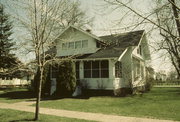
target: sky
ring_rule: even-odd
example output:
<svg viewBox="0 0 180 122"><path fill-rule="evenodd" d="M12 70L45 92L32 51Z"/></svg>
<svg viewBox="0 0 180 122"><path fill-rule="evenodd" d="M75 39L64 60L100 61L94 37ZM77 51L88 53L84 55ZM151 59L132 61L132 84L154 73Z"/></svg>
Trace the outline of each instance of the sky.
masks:
<svg viewBox="0 0 180 122"><path fill-rule="evenodd" d="M126 19L120 23L118 23L125 14L127 11L124 9L117 9L113 11L112 10L113 7L108 5L102 0L80 0L81 4L81 8L86 12L87 16L92 17L94 18L93 25L93 26L89 28L92 30L92 33L98 36L116 33L122 33L127 31L131 31L132 30L124 29L124 27L128 26L133 22L135 22L134 16L126 16ZM159 52L155 52L151 50L151 55L152 61L151 66L157 71L163 70L168 71L172 69L172 67L167 58L163 57L162 58L163 51ZM147 13L150 11L151 11L153 5L151 0L137 0L135 4L134 2L131 6L139 12L143 13ZM158 34L159 33L153 32L155 33L148 37L148 40L152 47L156 45L153 45L154 41L161 39ZM23 35L25 34L21 31L21 34L18 34L19 30L18 29L20 28L15 28L14 31L13 37L17 39ZM148 25L142 26L140 26L134 30L142 29L146 29L145 30L147 33L151 25L146 24ZM31 58L28 56L23 55L19 55L20 59L21 59L26 62L27 61ZM2 2L7 1L5 0L0 0ZM9 11L8 8L7 6L7 11ZM9 4L10 2L12 0L9 0Z"/></svg>

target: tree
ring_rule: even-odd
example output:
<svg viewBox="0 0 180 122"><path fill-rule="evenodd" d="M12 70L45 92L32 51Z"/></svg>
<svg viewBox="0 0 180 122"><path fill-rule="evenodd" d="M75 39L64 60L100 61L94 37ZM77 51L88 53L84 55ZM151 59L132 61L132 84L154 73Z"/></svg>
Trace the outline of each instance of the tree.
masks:
<svg viewBox="0 0 180 122"><path fill-rule="evenodd" d="M16 57L15 58L15 54L12 54L10 51L14 50L13 49L14 44L10 38L10 37L12 33L11 28L12 30L12 25L10 21L9 22L9 17L8 15L4 13L4 8L2 4L0 4L0 69L1 71L0 75L1 75L0 77L8 77L8 73L6 72L8 72L17 65L18 61Z"/></svg>
<svg viewBox="0 0 180 122"><path fill-rule="evenodd" d="M180 2L173 0L168 0L164 1L160 0L154 1L155 6L156 5L150 13L146 14L146 15L138 11L130 6L132 2L136 1L134 0L125 1L121 0L105 0L107 3L116 6L117 8L121 8L123 7L127 9L130 13L135 15L139 17L140 19L140 21L130 27L137 27L142 24L147 23L151 24L152 28L158 30L160 34L163 38L159 43L157 40L158 49L156 50L166 50L169 55L170 58L172 63L175 68L179 78L180 78L180 17L179 19L180 9L178 6L179 6ZM153 18L157 17L156 18L156 19Z"/></svg>
<svg viewBox="0 0 180 122"><path fill-rule="evenodd" d="M23 9L24 9L24 13L25 19L19 19L19 15L17 19L22 27L27 30L29 36L29 40L26 40L26 43L29 43L28 51L34 51L35 57L35 61L38 71L39 75L40 74L38 82L37 96L36 103L35 120L39 120L39 104L41 97L41 91L42 87L43 75L45 69L45 65L50 62L54 61L59 59L56 59L54 54L52 55L48 53L45 53L50 49L54 48L55 47L54 43L55 39L57 39L58 35L63 29L69 25L76 25L81 26L86 24L90 22L86 17L84 13L79 7L80 3L77 1L78 2L73 2L70 0L26 0L25 2L19 1L18 0L14 2ZM49 58L50 55L50 59L47 60L47 56ZM17 12L16 15L18 14Z"/></svg>

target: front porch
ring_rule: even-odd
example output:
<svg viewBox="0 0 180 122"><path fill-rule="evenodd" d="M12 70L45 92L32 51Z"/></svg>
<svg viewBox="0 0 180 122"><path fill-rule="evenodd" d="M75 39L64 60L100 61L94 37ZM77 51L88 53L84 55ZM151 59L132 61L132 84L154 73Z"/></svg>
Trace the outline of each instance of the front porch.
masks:
<svg viewBox="0 0 180 122"><path fill-rule="evenodd" d="M94 60L77 60L75 61L76 77L82 86L83 87L87 89L112 90L124 87L122 75L122 63L118 61L116 60L118 59L108 59L98 60L92 59Z"/></svg>

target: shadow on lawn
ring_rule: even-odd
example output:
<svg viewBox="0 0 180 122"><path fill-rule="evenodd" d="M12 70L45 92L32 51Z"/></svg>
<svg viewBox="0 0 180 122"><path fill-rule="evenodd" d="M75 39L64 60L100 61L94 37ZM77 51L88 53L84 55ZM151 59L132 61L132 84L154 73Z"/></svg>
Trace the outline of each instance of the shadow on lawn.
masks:
<svg viewBox="0 0 180 122"><path fill-rule="evenodd" d="M4 90L6 91L0 94L0 98L15 99L27 99L34 98L35 97L33 93L34 92L29 91L25 91L19 90L15 91L11 90L13 91L9 90Z"/></svg>
<svg viewBox="0 0 180 122"><path fill-rule="evenodd" d="M33 119L23 119L19 120L13 120L8 122L18 122L31 121L36 121Z"/></svg>

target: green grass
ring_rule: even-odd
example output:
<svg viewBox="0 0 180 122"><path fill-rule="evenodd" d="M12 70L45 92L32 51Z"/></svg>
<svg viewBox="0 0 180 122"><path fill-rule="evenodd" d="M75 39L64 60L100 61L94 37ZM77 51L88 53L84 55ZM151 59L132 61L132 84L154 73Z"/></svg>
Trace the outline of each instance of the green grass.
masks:
<svg viewBox="0 0 180 122"><path fill-rule="evenodd" d="M0 91L0 102L11 103L19 102L32 99L33 97L34 99L34 96L32 92L31 92L26 88L3 88L5 89L1 88Z"/></svg>
<svg viewBox="0 0 180 122"><path fill-rule="evenodd" d="M0 109L0 121L3 122L22 122L33 121L34 115L33 113L27 112L18 111L14 110L6 109ZM86 120L77 119L71 118L60 117L47 115L40 114L39 119L40 120L36 122L85 122Z"/></svg>
<svg viewBox="0 0 180 122"><path fill-rule="evenodd" d="M41 104L42 107L70 110L78 111L91 112L100 113L111 114L129 116L145 117L162 119L179 120L180 120L180 115L179 117L180 109L180 88L154 88L148 93L146 93L141 96L140 95L125 97L108 97L110 96L102 97L91 97L88 99L71 99L71 98L55 100L42 101Z"/></svg>
<svg viewBox="0 0 180 122"><path fill-rule="evenodd" d="M144 96L134 95L136 96L120 97L101 96L91 97L87 99L75 99L67 98L63 99L53 100L42 101L41 103L41 107L70 110L79 111L110 114L119 115L129 116L146 117L162 119L179 120L180 122L180 115L179 117L180 109L180 88L154 88L149 92L142 95ZM33 94L26 89L18 88L15 88L11 89L0 89L0 102L11 103L19 102L31 99L33 98ZM1 113L0 116L1 118Z"/></svg>

